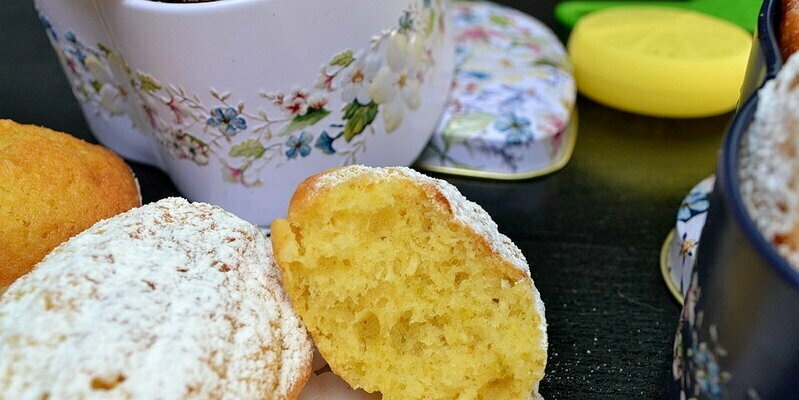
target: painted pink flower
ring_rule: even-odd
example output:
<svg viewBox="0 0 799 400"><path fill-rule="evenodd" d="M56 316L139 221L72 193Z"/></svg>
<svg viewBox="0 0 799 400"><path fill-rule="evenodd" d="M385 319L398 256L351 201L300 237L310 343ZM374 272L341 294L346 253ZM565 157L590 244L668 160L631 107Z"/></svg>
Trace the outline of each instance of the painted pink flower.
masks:
<svg viewBox="0 0 799 400"><path fill-rule="evenodd" d="M486 27L477 26L477 27L466 29L462 32L459 38L461 40L466 40L487 42L490 41L491 37L495 36L494 32L485 28Z"/></svg>
<svg viewBox="0 0 799 400"><path fill-rule="evenodd" d="M283 109L287 112L292 115L305 115L308 109L308 103L302 98L295 98L297 97L291 99L287 102L283 104Z"/></svg>
<svg viewBox="0 0 799 400"><path fill-rule="evenodd" d="M323 89L327 91L331 91L331 92L336 90L334 83L335 74L328 73L324 66L321 71L316 80L314 87L319 89Z"/></svg>
<svg viewBox="0 0 799 400"><path fill-rule="evenodd" d="M166 104L171 112L175 120L176 124L182 124L184 120L184 117L188 114L186 109L180 104L178 100L173 97L175 96L170 96L170 100Z"/></svg>
<svg viewBox="0 0 799 400"><path fill-rule="evenodd" d="M244 170L240 168L236 168L228 166L223 166L223 177L225 181L236 183L243 183L244 177Z"/></svg>

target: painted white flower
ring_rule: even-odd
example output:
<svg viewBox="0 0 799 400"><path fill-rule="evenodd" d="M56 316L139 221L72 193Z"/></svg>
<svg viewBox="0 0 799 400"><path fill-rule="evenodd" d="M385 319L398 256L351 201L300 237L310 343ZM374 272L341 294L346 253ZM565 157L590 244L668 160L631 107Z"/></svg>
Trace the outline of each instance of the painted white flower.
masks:
<svg viewBox="0 0 799 400"><path fill-rule="evenodd" d="M151 129L156 127L157 121L156 116L159 105L153 98L143 93L139 94L133 86L131 73L130 69L122 57L113 52L108 54L107 59L108 70L113 83L118 89L122 97L126 103L126 111L128 116L131 120L134 127L145 133L151 132Z"/></svg>
<svg viewBox="0 0 799 400"><path fill-rule="evenodd" d="M404 107L401 101L395 100L383 105L382 110L382 117L386 131L387 132L392 132L398 128L401 124L404 118Z"/></svg>
<svg viewBox="0 0 799 400"><path fill-rule="evenodd" d="M341 80L338 84L341 90L342 101L345 103L350 103L355 100L364 105L369 104L372 100L369 94L369 84L375 76L380 68L380 60L375 53L361 53L356 57L355 61L339 74Z"/></svg>
<svg viewBox="0 0 799 400"><path fill-rule="evenodd" d="M177 130L169 132L159 133L158 138L168 151L174 156L181 159L187 159L192 161L199 165L207 165L210 160L210 148L205 144L182 130Z"/></svg>
<svg viewBox="0 0 799 400"><path fill-rule="evenodd" d="M102 59L94 55L87 56L84 61L87 69L98 87L99 105L112 115L118 115L127 114L131 121L132 125L143 132L150 132L150 129L156 126L156 111L159 105L148 96L139 96L131 83L130 71L124 60L115 53L108 53L107 58Z"/></svg>
<svg viewBox="0 0 799 400"><path fill-rule="evenodd" d="M95 55L90 55L85 58L84 63L96 87L100 106L112 115L119 115L126 113L127 102L126 95L116 83L113 73L105 62Z"/></svg>
<svg viewBox="0 0 799 400"><path fill-rule="evenodd" d="M89 72L93 79L99 83L103 84L114 83L115 81L111 71L107 68L107 64L103 62L100 58L94 55L90 55L85 58L84 63Z"/></svg>
<svg viewBox="0 0 799 400"><path fill-rule="evenodd" d="M192 110L171 94L169 100L164 101L167 107L168 107L171 113L174 122L179 125L183 124L186 118L191 118L195 119L200 118L194 114Z"/></svg>
<svg viewBox="0 0 799 400"><path fill-rule="evenodd" d="M290 97L282 103L283 110L291 115L305 115L308 110L308 99L310 94L307 90L296 88L292 90Z"/></svg>
<svg viewBox="0 0 799 400"><path fill-rule="evenodd" d="M387 64L379 70L369 87L369 94L376 103L382 106L381 112L387 133L399 127L403 120L405 107L414 111L419 108L421 104L422 72L424 56L424 48L417 35L394 32L387 40Z"/></svg>
<svg viewBox="0 0 799 400"><path fill-rule="evenodd" d="M398 72L409 70L419 71L423 66L425 57L425 49L423 40L418 34L411 32L407 33L393 32L388 38L387 43L386 58L388 64L393 71Z"/></svg>
<svg viewBox="0 0 799 400"><path fill-rule="evenodd" d="M103 83L99 91L100 101L99 99L100 106L111 114L114 115L124 114L126 111L127 103L125 98L116 86L110 83Z"/></svg>
<svg viewBox="0 0 799 400"><path fill-rule="evenodd" d="M257 168L253 168L252 161L248 161L238 167L234 167L223 163L222 172L223 179L228 182L242 184L249 187L261 185L261 182L258 176Z"/></svg>
<svg viewBox="0 0 799 400"><path fill-rule="evenodd" d="M323 89L329 92L335 91L337 88L334 82L336 75L335 73L329 73L325 65L321 69L320 73L317 77L314 87L319 89Z"/></svg>
<svg viewBox="0 0 799 400"><path fill-rule="evenodd" d="M394 99L398 90L397 83L399 79L399 75L391 71L391 70L388 66L384 66L379 70L368 88L368 94L375 103L380 104L385 104Z"/></svg>
<svg viewBox="0 0 799 400"><path fill-rule="evenodd" d="M312 109L324 109L327 104L329 100L327 95L321 93L317 93L310 96L307 100L308 106Z"/></svg>

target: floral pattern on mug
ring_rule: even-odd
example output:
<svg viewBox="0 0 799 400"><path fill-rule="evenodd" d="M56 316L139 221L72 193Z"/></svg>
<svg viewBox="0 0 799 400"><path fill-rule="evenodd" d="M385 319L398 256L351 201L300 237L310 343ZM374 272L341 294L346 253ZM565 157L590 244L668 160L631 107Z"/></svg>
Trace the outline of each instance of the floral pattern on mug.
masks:
<svg viewBox="0 0 799 400"><path fill-rule="evenodd" d="M397 25L378 34L360 50L347 49L336 53L320 68L318 76L308 80L307 86L259 92L262 103L253 105L234 100L236 94L210 89L211 102L204 101L195 93L188 93L182 88L162 82L144 71L135 71L121 56L102 44L88 46L70 31L61 36L45 15L39 15L49 37L63 64L77 98L105 117L127 115L138 130L155 136L168 156L204 166L216 161L223 166L221 173L226 181L249 186L262 184L259 172L267 165L280 167L317 153L326 157L338 157L342 165L355 163L365 149L368 136L393 133L402 125L410 113L422 106L421 88L435 68L433 46L444 39L444 0L422 0L411 4L398 16ZM331 108L329 100L337 95L344 104L339 110Z"/></svg>
<svg viewBox="0 0 799 400"><path fill-rule="evenodd" d="M523 172L530 165L541 164L541 157L548 165L558 161L564 141L563 136L569 121L576 97L576 91L566 51L556 37L544 24L516 10L486 2L464 2L452 8L456 39L456 72L450 96L437 131L420 159L421 165L442 166L477 169L494 169L498 172L511 173ZM543 157L528 151L534 147L547 147Z"/></svg>

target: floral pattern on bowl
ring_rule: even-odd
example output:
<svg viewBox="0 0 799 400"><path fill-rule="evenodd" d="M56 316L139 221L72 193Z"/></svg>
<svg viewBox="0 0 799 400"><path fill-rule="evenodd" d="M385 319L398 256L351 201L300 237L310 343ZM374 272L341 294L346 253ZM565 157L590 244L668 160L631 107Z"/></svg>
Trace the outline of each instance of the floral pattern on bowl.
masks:
<svg viewBox="0 0 799 400"><path fill-rule="evenodd" d="M667 284L679 302L683 302L689 287L696 259L697 251L703 227L707 217L707 213L710 205L709 198L715 182L715 176L713 175L702 180L693 187L681 202L677 215L674 233L667 238L663 249L664 253L661 262L661 269Z"/></svg>
<svg viewBox="0 0 799 400"><path fill-rule="evenodd" d="M725 386L733 376L720 366L720 362L728 353L721 343L716 325L712 324L705 325L704 313L696 307L701 295L701 286L698 279L698 274L693 271L690 286L686 291L685 301L673 347L672 378L680 388L680 400L699 399L721 400L730 398ZM759 399L756 392L750 388L750 399L755 400ZM703 331L702 337L710 339L702 342L698 334L699 330ZM683 337L684 332L690 333L690 338Z"/></svg>
<svg viewBox="0 0 799 400"><path fill-rule="evenodd" d="M724 370L720 363L728 354L719 337L717 326L713 324L707 324L703 311L697 309L697 303L701 297L702 289L695 266L702 230L705 224L710 206L710 198L716 180L715 175L711 175L694 186L684 198L678 210L675 234L669 247L669 257L667 265L670 281L668 286L673 287L683 307L673 347L672 377L680 388L680 398L685 400L702 398L717 399L725 399L727 395L725 385L732 377L731 373ZM702 336L705 340L700 340L698 334L701 330ZM687 339L683 337L684 332L690 335Z"/></svg>
<svg viewBox="0 0 799 400"><path fill-rule="evenodd" d="M556 164L563 165L570 155L574 132L568 129L576 98L576 91L571 66L565 49L553 32L541 22L521 12L489 2L465 2L457 5L452 9L456 42L456 68L451 93L436 132L417 163L419 167L431 170L469 175L486 175L497 178L523 178L550 172Z"/></svg>
<svg viewBox="0 0 799 400"><path fill-rule="evenodd" d="M366 150L368 135L391 134L399 128L412 112L424 106L420 89L437 64L432 49L444 36L445 5L443 0L425 0L411 3L398 18L396 26L379 33L360 50L341 50L333 53L316 77L310 77L305 86L290 89L272 88L260 91L260 104L248 104L237 100L237 94L209 88L212 101L203 101L200 95L160 80L146 71L133 70L122 56L103 43L86 44L73 31L57 32L45 14L40 17L79 101L103 118L126 114L139 132L153 135L161 145L162 154L206 167L213 158L223 167L220 172L226 181L247 186L262 186L261 175L264 168L280 168L293 160L305 158L313 153L338 158L340 165L357 163L359 154ZM341 109L331 107L333 95L341 98Z"/></svg>

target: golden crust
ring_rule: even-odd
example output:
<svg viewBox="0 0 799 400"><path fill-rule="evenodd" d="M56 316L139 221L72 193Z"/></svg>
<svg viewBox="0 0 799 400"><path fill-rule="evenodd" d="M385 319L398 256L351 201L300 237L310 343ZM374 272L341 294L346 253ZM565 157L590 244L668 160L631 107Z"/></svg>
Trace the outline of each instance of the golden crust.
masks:
<svg viewBox="0 0 799 400"><path fill-rule="evenodd" d="M781 0L782 12L782 17L780 21L779 32L779 44L783 59L786 60L791 55L799 49L799 0Z"/></svg>
<svg viewBox="0 0 799 400"><path fill-rule="evenodd" d="M81 140L67 134L36 126L19 124L9 120L0 120L0 266L0 286L7 286L30 269L56 246L100 220L128 210L141 204L138 185L131 171L122 159L107 149Z"/></svg>

